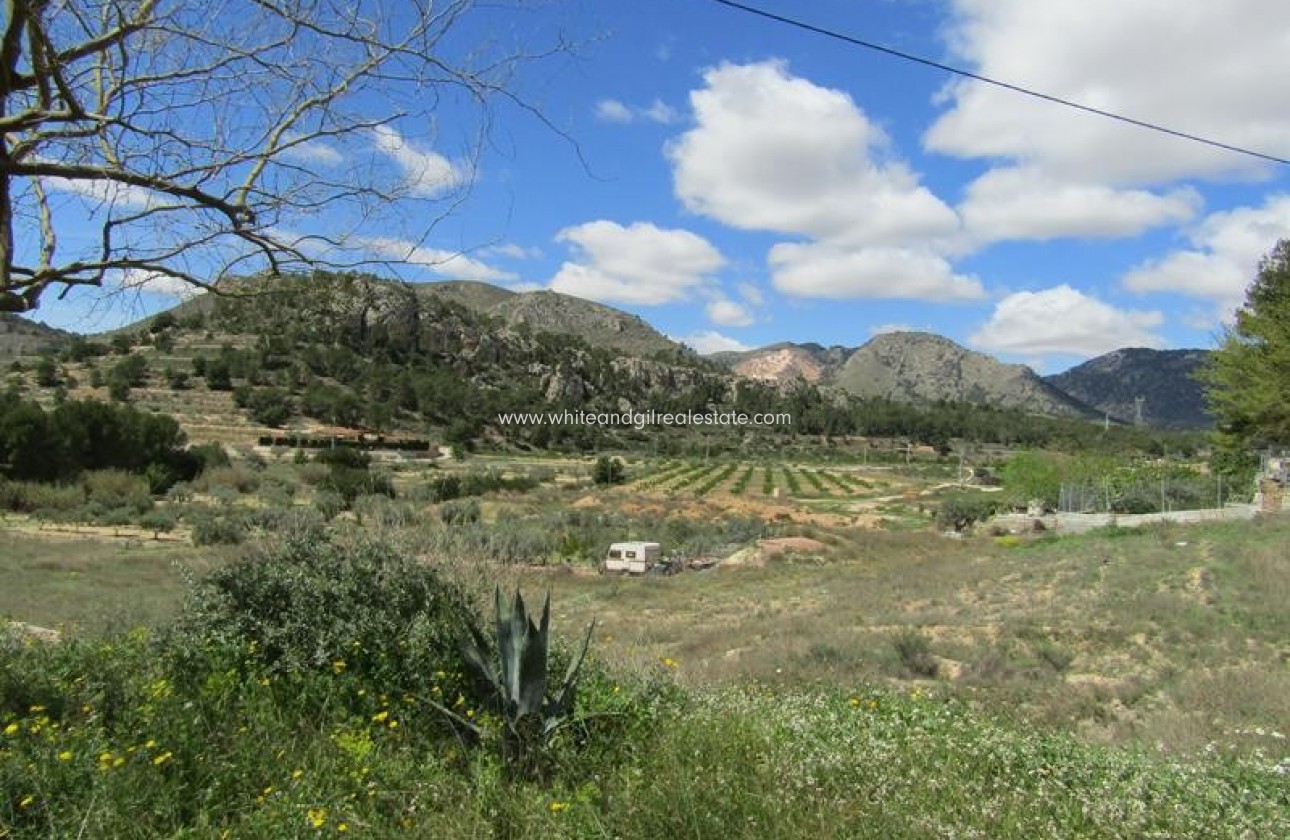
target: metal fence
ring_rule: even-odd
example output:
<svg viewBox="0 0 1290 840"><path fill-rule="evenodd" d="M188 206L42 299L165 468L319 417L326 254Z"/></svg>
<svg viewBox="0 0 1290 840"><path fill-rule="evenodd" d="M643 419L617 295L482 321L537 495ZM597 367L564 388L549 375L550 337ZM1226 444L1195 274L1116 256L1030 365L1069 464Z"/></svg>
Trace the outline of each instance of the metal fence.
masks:
<svg viewBox="0 0 1290 840"><path fill-rule="evenodd" d="M1186 510L1219 509L1231 502L1247 502L1250 495L1246 487L1234 487L1221 476L1194 475L1165 477L1155 481L1108 479L1099 482L1063 483L1060 488L1057 511L1061 513L1106 513L1129 514L1164 513Z"/></svg>

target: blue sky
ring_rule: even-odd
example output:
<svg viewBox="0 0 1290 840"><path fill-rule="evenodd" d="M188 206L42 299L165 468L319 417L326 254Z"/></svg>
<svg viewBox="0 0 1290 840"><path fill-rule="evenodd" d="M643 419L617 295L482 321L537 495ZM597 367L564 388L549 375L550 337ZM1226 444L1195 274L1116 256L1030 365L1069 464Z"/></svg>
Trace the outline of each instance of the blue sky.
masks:
<svg viewBox="0 0 1290 840"><path fill-rule="evenodd" d="M367 248L412 259L399 273L408 280L479 279L518 289L552 288L636 312L664 332L705 351L792 341L856 346L892 328L934 331L983 352L1052 373L1118 346L1209 347L1257 269L1258 258L1290 231L1290 169L1066 109L759 19L706 0L551 2L499 31L497 18L473 25L499 40L540 41L558 30L580 42L576 57L558 56L521 69L516 86L568 139L513 106L495 109L489 141L471 167L461 164L474 125L451 105L368 136L366 148L315 148L318 166L355 166L351 156L368 155L411 180L474 176L469 197L424 238L366 234ZM1290 5L1283 1L1034 0L756 0L753 5L1060 97L1282 157L1290 157ZM36 319L79 330L104 329L174 301L155 292L104 301L78 292L43 304ZM317 216L300 225L344 225L346 220Z"/></svg>

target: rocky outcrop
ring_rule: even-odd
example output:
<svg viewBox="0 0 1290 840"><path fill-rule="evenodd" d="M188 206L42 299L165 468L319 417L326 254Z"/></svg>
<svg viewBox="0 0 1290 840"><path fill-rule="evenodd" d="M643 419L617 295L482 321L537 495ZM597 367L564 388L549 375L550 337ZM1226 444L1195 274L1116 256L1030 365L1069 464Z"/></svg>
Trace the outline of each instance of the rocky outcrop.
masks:
<svg viewBox="0 0 1290 840"><path fill-rule="evenodd" d="M1037 414L1093 418L1097 412L1047 383L1025 365L1005 364L987 355L971 351L944 337L921 332L897 332L879 335L853 353L833 380L836 386L858 396L926 403L940 400L959 401L1026 411Z"/></svg>

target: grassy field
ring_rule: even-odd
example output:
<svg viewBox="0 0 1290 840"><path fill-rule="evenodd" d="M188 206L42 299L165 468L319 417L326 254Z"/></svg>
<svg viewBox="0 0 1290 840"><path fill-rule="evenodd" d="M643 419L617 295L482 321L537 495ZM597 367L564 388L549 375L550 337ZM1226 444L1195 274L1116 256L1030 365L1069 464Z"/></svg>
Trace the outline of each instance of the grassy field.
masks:
<svg viewBox="0 0 1290 840"><path fill-rule="evenodd" d="M862 684L934 687L979 709L1074 732L1092 742L1135 743L1174 752L1197 752L1214 743L1228 750L1290 756L1284 729L1290 715L1290 615L1283 607L1290 595L1289 521L1104 533L1018 544L1015 538L952 541L926 533L869 533L847 544L804 555L785 554L759 565L657 579L547 576L563 616L575 626L595 619L602 651L637 665L670 659L682 683L697 686L753 683L780 687L822 684L839 690Z"/></svg>
<svg viewBox="0 0 1290 840"><path fill-rule="evenodd" d="M5 583L0 589L0 616L40 626L94 635L141 625L154 625L172 617L189 579L206 573L230 552L196 548L175 537L155 541L149 534L113 537L113 529L88 527L41 528L27 518L10 516L0 520L0 577Z"/></svg>
<svg viewBox="0 0 1290 840"><path fill-rule="evenodd" d="M0 667L0 837L659 837L1278 837L1290 835L1290 731L1289 518L1082 535L945 538L930 531L924 507L947 489L941 472L755 462L631 464L628 486L594 490L586 460L477 459L441 467L390 465L401 499L364 503L325 526L340 546L320 568L344 571L354 545L378 535L413 564L399 575L432 574L460 585L482 606L494 584L520 588L532 602L551 591L555 633L570 641L593 621L592 658L573 733L556 740L541 777L514 779L491 744L450 734L432 700L475 715L470 690L437 630L390 612L407 588L367 566L324 586L274 564L272 528L245 546L193 547L183 526L157 539L136 529L45 523L14 515L0 522L0 617L67 631L59 646L8 640ZM554 528L572 556L595 555L605 534L665 526L700 545L754 532L716 569L667 577L604 577L587 561L502 564L485 559L499 535ZM311 508L315 467L271 459L264 469L234 465L197 488L193 505L253 513L275 503ZM289 633L242 615L194 636L164 632L174 617L200 628L220 611L181 611L189 580L248 556L246 587L269 586L253 603L268 615L295 609ZM420 487L435 474L476 470L535 475L543 478L532 490L438 504L417 499ZM286 670L265 657L294 645L299 655ZM475 518L445 519L450 503Z"/></svg>
<svg viewBox="0 0 1290 840"><path fill-rule="evenodd" d="M584 571L470 568L474 582L497 578L530 590L552 589L561 625L573 629L595 620L598 655L635 669L672 660L678 682L689 687L754 684L783 688L814 684L845 691L857 685L934 686L987 713L1003 710L1028 722L1071 731L1092 742L1136 743L1189 752L1217 743L1229 749L1287 755L1287 741L1269 735L1290 718L1290 615L1282 607L1290 597L1284 546L1290 543L1290 522L1273 520L1019 541L1012 537L951 540L926 532L859 532L812 527L794 529L817 538L808 550L769 552L747 554L746 563L665 578L607 578ZM227 561L238 549L193 548L175 540L110 536L110 529L44 530L15 516L0 533L0 616L89 634L162 621L174 613L188 579Z"/></svg>

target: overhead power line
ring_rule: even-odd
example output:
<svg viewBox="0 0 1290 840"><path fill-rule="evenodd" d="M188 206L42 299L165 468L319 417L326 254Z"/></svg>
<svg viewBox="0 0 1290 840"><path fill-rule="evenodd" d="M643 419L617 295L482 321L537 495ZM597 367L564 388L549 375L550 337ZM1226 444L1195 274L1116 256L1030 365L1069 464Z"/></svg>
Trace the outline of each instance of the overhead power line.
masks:
<svg viewBox="0 0 1290 840"><path fill-rule="evenodd" d="M714 3L801 30L949 73L1034 98L1149 130L1231 152L1279 164L1290 165L1289 159L1235 145L1091 106L969 71L917 55L732 0L709 0Z"/></svg>

